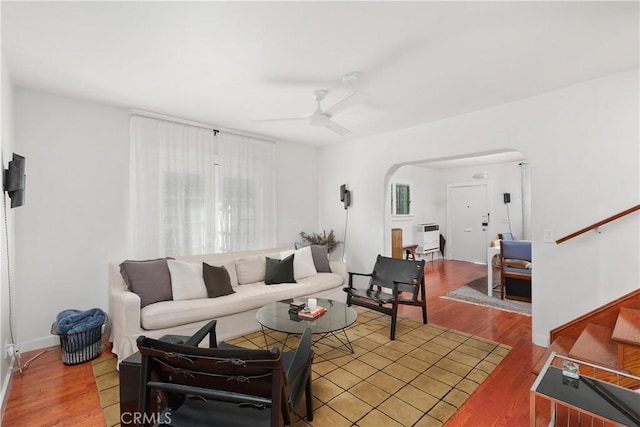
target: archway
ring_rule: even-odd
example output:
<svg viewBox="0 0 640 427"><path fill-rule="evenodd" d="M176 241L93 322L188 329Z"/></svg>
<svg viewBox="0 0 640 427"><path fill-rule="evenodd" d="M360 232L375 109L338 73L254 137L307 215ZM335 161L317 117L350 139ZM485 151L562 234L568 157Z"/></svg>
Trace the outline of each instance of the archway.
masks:
<svg viewBox="0 0 640 427"><path fill-rule="evenodd" d="M488 205L487 234L490 240L496 239L498 233L510 232L522 239L530 239L530 185L528 164L525 155L512 149L506 149L488 152L472 153L460 156L404 162L391 166L385 176L384 248L387 255L391 254L391 228L401 228L403 245L420 244L417 228L420 224L431 223L437 224L446 242L449 233L448 228L450 224L447 209L448 204L447 185L453 183L475 183L484 182L491 183ZM397 201L392 192L395 183L401 183L409 186L409 204L411 208L408 215L398 215L393 210ZM438 251L429 255L429 259L437 259L443 257ZM444 258L448 259L448 252L445 245ZM509 194L506 204L504 193Z"/></svg>

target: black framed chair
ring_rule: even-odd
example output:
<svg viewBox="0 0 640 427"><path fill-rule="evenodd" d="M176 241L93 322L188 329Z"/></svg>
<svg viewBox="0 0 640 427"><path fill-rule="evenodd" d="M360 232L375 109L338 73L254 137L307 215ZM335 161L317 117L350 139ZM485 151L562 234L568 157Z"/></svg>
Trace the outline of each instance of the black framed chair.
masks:
<svg viewBox="0 0 640 427"><path fill-rule="evenodd" d="M222 343L216 349L215 334L215 320L200 330L183 344L162 341L140 336L137 341L142 360L141 364L139 410L142 415L143 425L200 426L222 425L227 426L290 426L295 421L293 414L301 402L302 396L306 396L306 420L313 421L311 364L313 359L311 347L311 329L305 330L295 352L280 352L278 348L267 350L246 349ZM208 335L212 348L196 347Z"/></svg>
<svg viewBox="0 0 640 427"><path fill-rule="evenodd" d="M427 315L424 268L426 260L407 260L385 257L378 254L372 273L367 274L350 272L348 286L344 290L347 294L347 306L355 305L365 307L391 316L391 324L390 339L395 340L398 305L405 305L418 306L422 308L423 323L427 324ZM354 278L357 276L369 277L368 288L360 288L354 287Z"/></svg>

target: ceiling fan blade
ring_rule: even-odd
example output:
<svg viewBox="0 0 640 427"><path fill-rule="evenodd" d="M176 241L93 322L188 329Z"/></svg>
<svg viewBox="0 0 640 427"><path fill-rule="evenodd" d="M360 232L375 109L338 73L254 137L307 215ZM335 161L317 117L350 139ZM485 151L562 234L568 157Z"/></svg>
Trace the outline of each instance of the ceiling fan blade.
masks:
<svg viewBox="0 0 640 427"><path fill-rule="evenodd" d="M319 87L327 86L332 79L328 79L323 77L313 77L309 78L293 76L281 75L273 75L264 77L264 81L269 84L284 85L310 86Z"/></svg>
<svg viewBox="0 0 640 427"><path fill-rule="evenodd" d="M351 133L351 131L331 120L327 119L323 124L322 122L322 126L326 127L332 130L340 135L345 135Z"/></svg>
<svg viewBox="0 0 640 427"><path fill-rule="evenodd" d="M258 122L267 122L286 121L290 121L305 120L309 119L309 115L305 117L300 117L284 118L280 118L260 119L255 119L251 121Z"/></svg>
<svg viewBox="0 0 640 427"><path fill-rule="evenodd" d="M349 108L358 103L363 99L362 95L358 93L354 93L328 108L323 111L329 114L334 115Z"/></svg>

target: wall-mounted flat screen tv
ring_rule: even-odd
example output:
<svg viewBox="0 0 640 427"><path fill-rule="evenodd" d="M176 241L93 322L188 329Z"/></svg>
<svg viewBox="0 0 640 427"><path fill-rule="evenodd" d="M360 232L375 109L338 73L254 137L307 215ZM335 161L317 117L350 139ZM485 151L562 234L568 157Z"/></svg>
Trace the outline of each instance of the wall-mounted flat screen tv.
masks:
<svg viewBox="0 0 640 427"><path fill-rule="evenodd" d="M26 185L25 164L25 157L13 153L13 157L4 173L4 189L8 194L11 200L11 208L22 206L25 202L25 189Z"/></svg>

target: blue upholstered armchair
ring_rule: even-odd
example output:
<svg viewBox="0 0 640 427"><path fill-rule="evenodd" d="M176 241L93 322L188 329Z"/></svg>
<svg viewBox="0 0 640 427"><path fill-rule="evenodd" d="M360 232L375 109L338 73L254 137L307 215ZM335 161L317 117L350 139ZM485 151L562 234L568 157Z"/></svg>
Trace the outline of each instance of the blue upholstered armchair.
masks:
<svg viewBox="0 0 640 427"><path fill-rule="evenodd" d="M518 300L531 301L531 282L532 270L531 241L518 241L500 240L501 254L501 298L516 299Z"/></svg>

